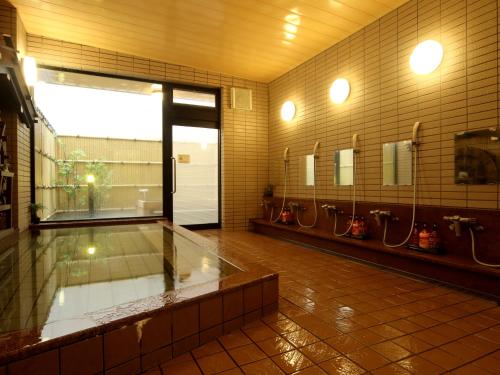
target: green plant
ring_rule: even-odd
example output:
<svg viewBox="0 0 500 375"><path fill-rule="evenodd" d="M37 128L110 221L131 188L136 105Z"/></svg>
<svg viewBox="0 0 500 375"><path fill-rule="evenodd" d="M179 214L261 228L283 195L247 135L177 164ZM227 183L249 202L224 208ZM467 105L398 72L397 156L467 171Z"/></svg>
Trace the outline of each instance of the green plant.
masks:
<svg viewBox="0 0 500 375"><path fill-rule="evenodd" d="M85 157L86 155L84 151L80 150L75 150L66 155L64 147L61 147L63 151L63 159L57 161L57 171L59 178L58 185L62 187L63 191L67 194L67 207L69 210L72 202L73 206L73 209L76 209L76 199L78 191L79 191L84 180L83 176L78 173L77 161Z"/></svg>
<svg viewBox="0 0 500 375"><path fill-rule="evenodd" d="M85 175L93 175L95 180L94 185L94 205L96 209L102 208L105 202L109 197L109 192L111 188L111 173L107 167L102 161L95 160L89 162L85 164ZM87 200L87 196L81 196L80 200L82 204L85 204Z"/></svg>
<svg viewBox="0 0 500 375"><path fill-rule="evenodd" d="M29 208L30 212L33 217L38 216L38 211L41 210L45 209L46 207L39 203L30 203Z"/></svg>

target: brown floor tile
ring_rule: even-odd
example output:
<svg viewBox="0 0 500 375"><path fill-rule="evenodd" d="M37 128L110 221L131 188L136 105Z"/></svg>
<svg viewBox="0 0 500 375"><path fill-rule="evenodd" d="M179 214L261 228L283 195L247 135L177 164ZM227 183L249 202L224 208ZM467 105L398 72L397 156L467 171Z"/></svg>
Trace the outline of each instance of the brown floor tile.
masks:
<svg viewBox="0 0 500 375"><path fill-rule="evenodd" d="M454 370L450 372L450 374L455 375L490 375L493 373L488 371L484 370L479 367L475 366L475 364L469 364Z"/></svg>
<svg viewBox="0 0 500 375"><path fill-rule="evenodd" d="M232 349L228 351L233 360L240 366L266 358L267 358L266 354L254 344L250 344L244 346Z"/></svg>
<svg viewBox="0 0 500 375"><path fill-rule="evenodd" d="M412 373L429 375L436 374L440 374L444 372L443 368L419 356L414 356L402 360L398 362L399 365Z"/></svg>
<svg viewBox="0 0 500 375"><path fill-rule="evenodd" d="M489 355L484 357L480 359L475 362L474 363L475 366L479 367L484 370L499 369L500 369L500 352L496 352L498 353L498 358L493 355Z"/></svg>
<svg viewBox="0 0 500 375"><path fill-rule="evenodd" d="M387 340L385 338L374 332L368 329L362 329L350 333L350 336L368 346L371 345Z"/></svg>
<svg viewBox="0 0 500 375"><path fill-rule="evenodd" d="M409 351L391 341L388 341L380 343L371 346L371 348L391 361L395 362L400 360L411 355Z"/></svg>
<svg viewBox="0 0 500 375"><path fill-rule="evenodd" d="M371 371L371 374L376 375L411 375L411 373L405 369L398 365L393 363L393 364L388 365L375 370Z"/></svg>
<svg viewBox="0 0 500 375"><path fill-rule="evenodd" d="M243 372L247 375L280 375L285 373L270 359L268 358L243 366L242 368Z"/></svg>
<svg viewBox="0 0 500 375"><path fill-rule="evenodd" d="M436 348L422 353L421 352L420 356L437 365L447 370L450 370L462 366L466 362L464 359L455 356L439 348Z"/></svg>
<svg viewBox="0 0 500 375"><path fill-rule="evenodd" d="M218 373L227 370L231 369L236 367L236 365L226 352L221 352L214 354L196 359L196 360L204 375L209 375Z"/></svg>
<svg viewBox="0 0 500 375"><path fill-rule="evenodd" d="M362 348L357 351L347 354L347 357L360 366L365 369L370 371L384 366L390 363L390 361L375 351L369 348Z"/></svg>
<svg viewBox="0 0 500 375"><path fill-rule="evenodd" d="M323 375L328 374L318 366L313 366L302 370L296 371L298 372L293 373L293 375Z"/></svg>
<svg viewBox="0 0 500 375"><path fill-rule="evenodd" d="M296 331L288 333L282 335L285 339L294 345L295 347L300 348L307 345L320 341L318 338L306 330L302 329Z"/></svg>
<svg viewBox="0 0 500 375"><path fill-rule="evenodd" d="M344 354L355 351L365 346L365 344L355 339L349 335L344 335L336 337L326 340L328 344L341 353Z"/></svg>
<svg viewBox="0 0 500 375"><path fill-rule="evenodd" d="M405 335L404 334L404 333L397 329L387 324L381 324L383 325L379 325L372 327L369 328L370 331L386 339L391 339Z"/></svg>
<svg viewBox="0 0 500 375"><path fill-rule="evenodd" d="M338 356L341 354L338 352L329 345L324 342L317 342L310 345L305 346L299 349L304 354L315 363L320 363Z"/></svg>
<svg viewBox="0 0 500 375"><path fill-rule="evenodd" d="M421 330L425 328L409 320L405 319L401 319L399 320L388 323L388 325L406 334L410 334Z"/></svg>
<svg viewBox="0 0 500 375"><path fill-rule="evenodd" d="M311 361L298 350L291 351L281 354L270 358L286 373L290 374L299 370L312 366L313 362Z"/></svg>
<svg viewBox="0 0 500 375"><path fill-rule="evenodd" d="M192 353L195 358L200 358L205 356L214 354L225 350L224 349L217 341L212 341L208 343L201 346L200 347L193 350Z"/></svg>
<svg viewBox="0 0 500 375"><path fill-rule="evenodd" d="M481 357L484 354L479 351L458 341L456 341L442 346L439 348L445 351L452 355L460 358L466 361L466 362L475 360Z"/></svg>
<svg viewBox="0 0 500 375"><path fill-rule="evenodd" d="M339 356L328 361L321 363L319 366L329 374L337 374L356 375L365 373L365 370L354 363L347 358L342 356Z"/></svg>
<svg viewBox="0 0 500 375"><path fill-rule="evenodd" d="M292 332L297 330L301 328L302 327L293 321L293 320L287 318L285 319L274 322L268 323L269 327L271 327L276 333L281 334Z"/></svg>
<svg viewBox="0 0 500 375"><path fill-rule="evenodd" d="M407 335L391 340L391 341L398 345L415 354L431 349L433 346L411 335Z"/></svg>
<svg viewBox="0 0 500 375"><path fill-rule="evenodd" d="M271 356L295 349L295 347L283 338L279 336L275 336L277 337L270 338L263 341L258 342L257 344L260 348L266 355Z"/></svg>
<svg viewBox="0 0 500 375"><path fill-rule="evenodd" d="M234 369L227 370L217 374L218 375L240 375L244 374L242 370L239 368L232 368Z"/></svg>
<svg viewBox="0 0 500 375"><path fill-rule="evenodd" d="M248 337L255 342L263 341L264 340L277 336L276 332L274 331L266 325L261 325L263 326L254 327L246 329L242 329Z"/></svg>
<svg viewBox="0 0 500 375"><path fill-rule="evenodd" d="M218 340L223 346L226 350L241 346L247 345L251 343L251 341L242 331L238 330L220 337Z"/></svg>
<svg viewBox="0 0 500 375"><path fill-rule="evenodd" d="M189 375L193 375L202 374L197 365L195 361L189 355L189 359L182 359L184 360L174 359L171 361L161 365L162 370L163 374Z"/></svg>

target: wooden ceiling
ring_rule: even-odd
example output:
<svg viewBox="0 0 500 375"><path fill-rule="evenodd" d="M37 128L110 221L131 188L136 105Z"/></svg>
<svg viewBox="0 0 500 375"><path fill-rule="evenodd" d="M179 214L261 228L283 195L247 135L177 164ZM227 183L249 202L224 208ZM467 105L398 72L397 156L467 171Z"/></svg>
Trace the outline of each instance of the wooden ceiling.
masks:
<svg viewBox="0 0 500 375"><path fill-rule="evenodd" d="M227 74L258 81L269 82L399 6L408 0L10 0L18 10L28 32L48 37L163 61Z"/></svg>

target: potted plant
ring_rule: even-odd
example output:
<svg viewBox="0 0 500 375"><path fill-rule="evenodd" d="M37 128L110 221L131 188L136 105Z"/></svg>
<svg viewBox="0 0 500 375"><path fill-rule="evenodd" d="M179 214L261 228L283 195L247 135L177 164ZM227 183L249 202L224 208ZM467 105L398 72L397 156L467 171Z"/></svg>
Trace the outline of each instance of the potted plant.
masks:
<svg viewBox="0 0 500 375"><path fill-rule="evenodd" d="M33 224L39 224L41 219L40 218L38 215L38 211L43 209L45 208L42 204L36 203L31 203L30 205L31 219Z"/></svg>

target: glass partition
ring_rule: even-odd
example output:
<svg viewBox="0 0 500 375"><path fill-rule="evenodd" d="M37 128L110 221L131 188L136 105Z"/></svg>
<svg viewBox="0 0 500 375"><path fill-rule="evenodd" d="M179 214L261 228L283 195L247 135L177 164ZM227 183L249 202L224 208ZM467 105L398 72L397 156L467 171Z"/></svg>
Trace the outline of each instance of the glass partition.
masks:
<svg viewBox="0 0 500 375"><path fill-rule="evenodd" d="M392 185L412 185L412 140L406 140L398 142L383 144L383 185L389 186Z"/></svg>
<svg viewBox="0 0 500 375"><path fill-rule="evenodd" d="M353 185L354 167L354 151L352 148L350 149L339 150L335 151L334 160L334 166L335 170L334 177L334 181L335 185Z"/></svg>
<svg viewBox="0 0 500 375"><path fill-rule="evenodd" d="M299 158L299 180L301 185L308 186L315 186L315 180L314 165L315 163L314 154L310 154L308 155L304 155Z"/></svg>

